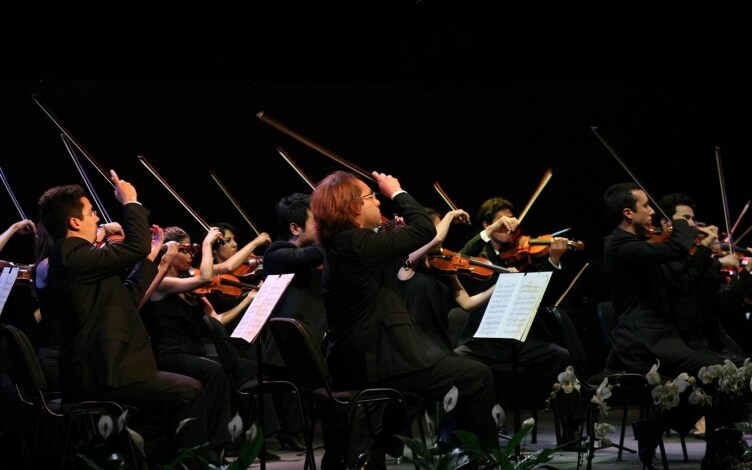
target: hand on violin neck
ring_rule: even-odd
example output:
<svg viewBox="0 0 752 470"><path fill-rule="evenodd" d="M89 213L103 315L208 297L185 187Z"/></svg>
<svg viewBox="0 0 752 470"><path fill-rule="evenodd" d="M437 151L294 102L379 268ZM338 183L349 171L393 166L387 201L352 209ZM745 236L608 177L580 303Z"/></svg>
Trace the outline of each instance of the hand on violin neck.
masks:
<svg viewBox="0 0 752 470"><path fill-rule="evenodd" d="M173 260L179 251L180 245L177 241L171 241L164 243L160 249L160 251L164 250L164 254L160 260L159 270L166 269L170 267Z"/></svg>
<svg viewBox="0 0 752 470"><path fill-rule="evenodd" d="M560 237L554 237L551 242L549 254L549 259L554 266L560 266L561 257L568 251L568 239Z"/></svg>
<svg viewBox="0 0 752 470"><path fill-rule="evenodd" d="M701 242L703 246L710 248L714 242L718 239L718 230L716 226L711 225L702 227L698 226L695 226L699 232L705 234L705 238Z"/></svg>

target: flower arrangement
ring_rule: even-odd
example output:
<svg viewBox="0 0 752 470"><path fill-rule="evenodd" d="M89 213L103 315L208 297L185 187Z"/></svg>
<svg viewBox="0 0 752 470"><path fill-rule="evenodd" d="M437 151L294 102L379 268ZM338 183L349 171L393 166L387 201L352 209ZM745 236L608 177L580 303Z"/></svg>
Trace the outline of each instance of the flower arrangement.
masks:
<svg viewBox="0 0 752 470"><path fill-rule="evenodd" d="M264 439L261 430L254 424L245 432L243 441L236 457L231 463L218 465L208 461L205 455L209 442L190 448L182 448L171 462L158 468L165 470L171 470L185 468L184 462L198 462L205 468L212 470L243 470L249 468L259 453ZM100 447L114 447L115 442L109 442L125 430L140 458L145 458L144 441L141 435L126 425L128 409L121 416L115 419L108 415L104 415L99 418L97 426L98 433L102 440ZM77 454L79 458L83 460L90 469L101 470L104 464L107 468L128 469L127 459L116 451L103 452L99 451L95 456L91 455ZM242 435L244 427L242 418L237 413L227 425L234 445ZM176 436L191 421L196 418L188 418L180 422L175 431ZM223 462L225 457L224 452L217 457Z"/></svg>
<svg viewBox="0 0 752 470"><path fill-rule="evenodd" d="M520 430L509 440L504 448L484 449L478 436L468 431L458 430L454 434L461 445L446 454L435 455L422 441L402 436L398 436L401 441L412 450L416 458L405 458L409 462L414 463L424 470L452 470L464 468L471 465L475 468L486 470L500 469L507 470L520 470L531 469L550 460L554 449L545 449L539 450L521 459L515 459L515 449L535 425L535 421L531 417L523 422ZM454 385L445 396L443 402L444 413L450 412L457 405L458 391ZM492 416L498 428L504 424L505 414L500 404L496 404L492 411ZM425 418L430 432L433 428L433 424L427 414Z"/></svg>
<svg viewBox="0 0 752 470"><path fill-rule="evenodd" d="M608 377L606 377L597 388L594 389L593 395L590 399L590 403L596 412L594 419L594 436L600 447L607 447L613 444L608 435L615 430L613 426L605 422L609 409L610 409L606 401L612 394L613 385L608 383ZM559 393L570 394L574 392L581 393L581 384L572 366L568 366L565 371L559 374L548 399L546 403L548 410L557 398ZM583 448L587 443L585 441Z"/></svg>

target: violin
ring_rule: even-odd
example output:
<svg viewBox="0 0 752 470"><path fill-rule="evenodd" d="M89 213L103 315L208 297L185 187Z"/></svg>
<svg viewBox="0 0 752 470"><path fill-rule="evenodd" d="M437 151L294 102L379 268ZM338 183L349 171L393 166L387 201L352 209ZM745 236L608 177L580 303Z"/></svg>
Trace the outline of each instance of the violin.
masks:
<svg viewBox="0 0 752 470"><path fill-rule="evenodd" d="M552 235L546 235L535 238L524 235L516 236L516 243L508 249L500 253L501 259L507 261L519 261L526 258L538 258L548 254L554 238ZM584 249L584 243L576 240L567 240L568 249L580 251Z"/></svg>
<svg viewBox="0 0 752 470"><path fill-rule="evenodd" d="M191 291L194 295L198 295L219 294L231 298L236 298L242 295L244 291L259 289L258 285L251 284L240 282L238 278L230 274L215 274L210 282L196 288ZM188 275L199 276L201 272L197 269L188 270Z"/></svg>
<svg viewBox="0 0 752 470"><path fill-rule="evenodd" d="M469 276L474 279L483 281L491 279L496 272L507 273L511 272L510 270L493 264L486 258L463 255L440 247L438 252L430 253L428 257L431 268L443 274L447 275L452 274Z"/></svg>
<svg viewBox="0 0 752 470"><path fill-rule="evenodd" d="M253 277L260 276L263 271L263 256L251 254L241 265L232 272L233 275L239 277Z"/></svg>
<svg viewBox="0 0 752 470"><path fill-rule="evenodd" d="M403 218L395 214L394 219L388 219L382 215L382 223L373 229L376 233L383 231L388 232L397 228L401 228L406 226Z"/></svg>
<svg viewBox="0 0 752 470"><path fill-rule="evenodd" d="M14 285L29 285L32 281L32 270L34 266L33 264L29 265L21 265L8 261L0 260L0 271L6 267L13 268L18 268L19 271L15 281Z"/></svg>

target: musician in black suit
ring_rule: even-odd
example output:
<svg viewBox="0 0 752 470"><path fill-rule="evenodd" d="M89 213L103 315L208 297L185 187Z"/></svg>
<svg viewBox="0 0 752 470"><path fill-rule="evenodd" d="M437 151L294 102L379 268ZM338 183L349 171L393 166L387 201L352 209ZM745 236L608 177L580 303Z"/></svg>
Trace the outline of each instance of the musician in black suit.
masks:
<svg viewBox="0 0 752 470"><path fill-rule="evenodd" d="M675 310L681 307L680 298L672 287L676 282L677 272L670 268L670 263L685 261L695 240L697 231L684 217L674 218L672 234L660 243L648 243L652 230L652 220L655 213L644 190L634 182L611 185L604 194L604 206L608 217L615 227L604 242L604 264L607 281L611 288L618 321L611 335L612 349L606 364L610 369L646 373L654 363L660 362L659 372L668 377L675 377L682 372L696 375L701 367L723 363L725 355L707 348L699 349L688 345L677 327L677 315ZM664 413L654 413L652 421L639 420L634 423L634 429L639 445L640 458L646 465L651 466L661 433L668 425L681 433L687 433L703 413L703 408L696 406L686 406L687 400L683 396L679 406Z"/></svg>
<svg viewBox="0 0 752 470"><path fill-rule="evenodd" d="M168 415L171 437L180 420L195 418L176 438L176 447L189 447L206 442L206 404L200 383L192 378L157 370L151 343L137 306L157 271L157 267L145 258L150 251L151 242L147 210L138 202L135 188L111 171L111 175L116 187L115 196L123 206L123 225L125 237L122 243L97 248L93 246L96 237L98 217L82 188L77 185L55 187L45 192L39 200L40 219L54 241L49 257L48 284L50 303L49 315L57 316L62 327L62 342L60 354L60 379L64 401L113 400L151 414ZM124 283L120 278L121 272L136 265Z"/></svg>
<svg viewBox="0 0 752 470"><path fill-rule="evenodd" d="M323 341L327 326L321 290L321 268L324 258L324 250L316 239L316 231L310 206L310 194L294 193L281 199L275 206L277 240L270 244L263 256L264 275L294 273L295 275L272 313L272 317L294 318L301 321L311 331L319 346ZM281 430L276 436L282 447L289 446L294 450L305 450L299 436L303 424L300 419L295 400L290 394L275 396L275 402ZM280 380L291 380L291 376L286 367L274 339L268 334L265 345L264 357L265 371L270 377Z"/></svg>
<svg viewBox="0 0 752 470"><path fill-rule="evenodd" d="M381 223L380 203L375 192L353 174L339 171L329 175L317 185L311 199L311 208L317 225L318 237L326 251L322 283L324 303L328 322L328 363L337 388L343 389L382 386L413 392L440 401L454 384L459 390L458 409L459 427L477 433L486 447L498 447L492 412L495 402L493 378L488 367L476 361L452 356L445 353L414 325L402 299L398 285L397 272L411 253L431 241L437 233L434 225L421 205L402 189L397 178L377 172L372 173L383 195L391 199L407 225L391 230L374 231ZM371 448L371 455L378 463L379 453L383 460L383 442L378 440ZM339 468L344 462L334 463L329 468ZM335 450L328 442L327 453Z"/></svg>

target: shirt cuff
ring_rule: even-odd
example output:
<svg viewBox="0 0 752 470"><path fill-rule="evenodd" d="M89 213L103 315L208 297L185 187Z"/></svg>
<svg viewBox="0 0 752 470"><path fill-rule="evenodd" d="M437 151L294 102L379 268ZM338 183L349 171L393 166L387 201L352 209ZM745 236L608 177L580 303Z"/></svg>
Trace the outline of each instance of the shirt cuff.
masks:
<svg viewBox="0 0 752 470"><path fill-rule="evenodd" d="M140 205L143 205L138 201L129 201L122 205L125 205L133 203Z"/></svg>
<svg viewBox="0 0 752 470"><path fill-rule="evenodd" d="M406 193L406 191L401 189L393 193L390 198L392 201L398 195L402 193Z"/></svg>
<svg viewBox="0 0 752 470"><path fill-rule="evenodd" d="M484 230L480 232L480 236L482 240L486 243L490 242L491 240L491 238L486 234L485 230Z"/></svg>
<svg viewBox="0 0 752 470"><path fill-rule="evenodd" d="M551 265L558 270L560 270L562 269L561 265L561 261L558 265L553 263L551 260L550 256L548 259L548 260Z"/></svg>

